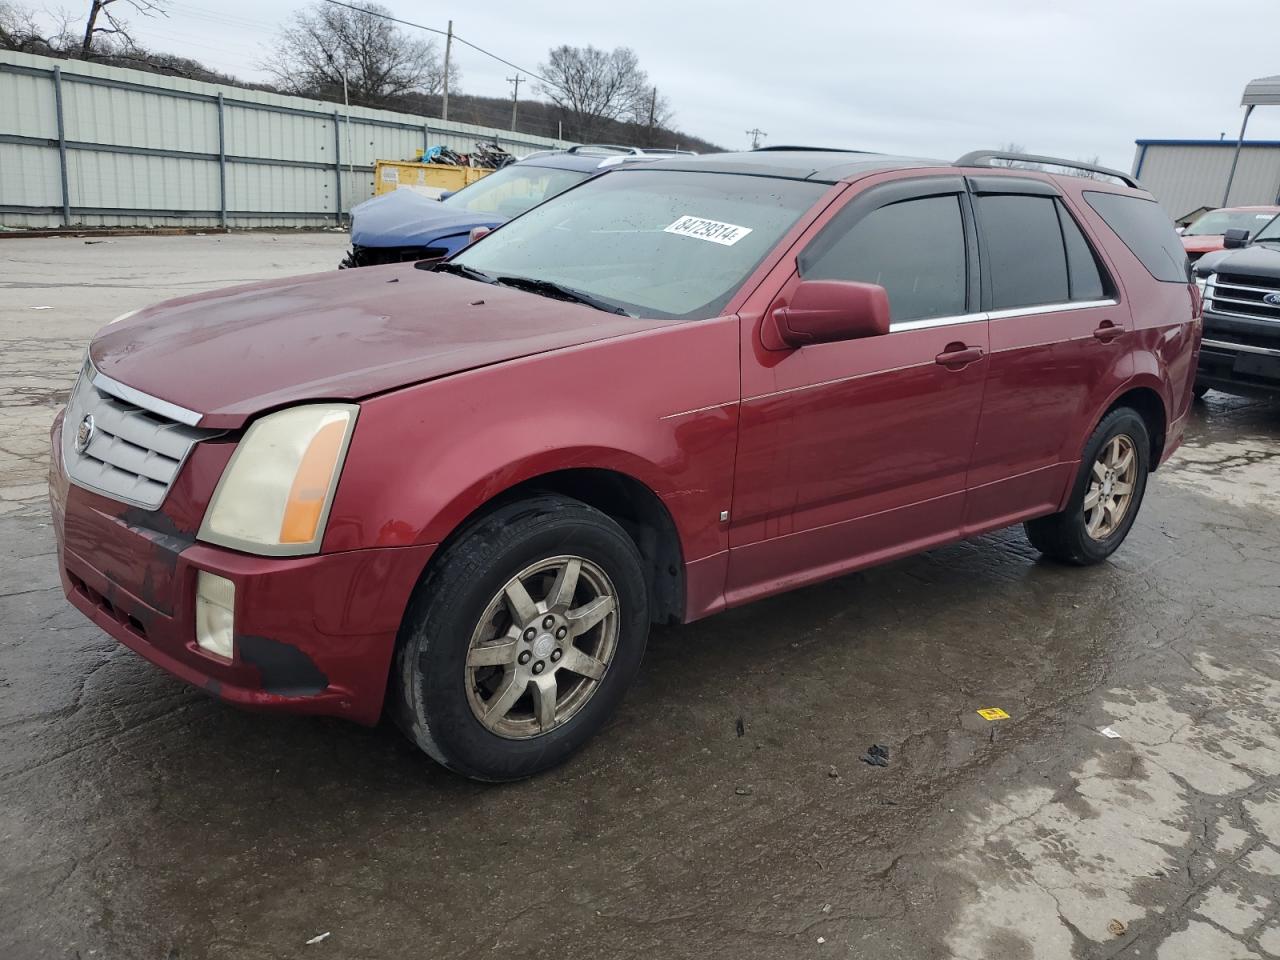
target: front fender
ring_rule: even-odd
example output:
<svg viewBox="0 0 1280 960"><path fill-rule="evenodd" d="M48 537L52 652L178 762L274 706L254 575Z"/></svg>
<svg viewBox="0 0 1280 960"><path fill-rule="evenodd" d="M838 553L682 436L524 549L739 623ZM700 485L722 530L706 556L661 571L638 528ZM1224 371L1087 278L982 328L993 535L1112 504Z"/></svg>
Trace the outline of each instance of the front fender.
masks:
<svg viewBox="0 0 1280 960"><path fill-rule="evenodd" d="M498 364L413 386L364 401L331 513L324 543L324 551L442 542L469 514L512 487L543 474L574 468L599 468L626 474L653 490L672 515L687 562L727 549L726 526L718 521L720 511L728 509L737 432L739 390L737 320L730 318L663 326L655 330Z"/></svg>

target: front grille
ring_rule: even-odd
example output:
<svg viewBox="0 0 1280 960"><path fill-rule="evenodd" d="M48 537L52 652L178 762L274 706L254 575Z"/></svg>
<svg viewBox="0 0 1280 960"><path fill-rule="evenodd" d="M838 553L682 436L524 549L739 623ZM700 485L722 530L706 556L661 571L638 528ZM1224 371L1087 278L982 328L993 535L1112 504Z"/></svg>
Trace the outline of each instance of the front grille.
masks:
<svg viewBox="0 0 1280 960"><path fill-rule="evenodd" d="M1205 308L1222 315L1275 322L1280 325L1280 278L1273 278L1219 273L1210 277L1205 289ZM1274 298L1275 302L1267 302L1269 298Z"/></svg>
<svg viewBox="0 0 1280 960"><path fill-rule="evenodd" d="M95 382L95 370L87 364L69 399L63 430L63 458L69 477L78 484L115 499L150 509L159 507L195 443L214 435L217 431L202 430L170 419L108 392ZM83 426L88 438L87 445L77 441Z"/></svg>

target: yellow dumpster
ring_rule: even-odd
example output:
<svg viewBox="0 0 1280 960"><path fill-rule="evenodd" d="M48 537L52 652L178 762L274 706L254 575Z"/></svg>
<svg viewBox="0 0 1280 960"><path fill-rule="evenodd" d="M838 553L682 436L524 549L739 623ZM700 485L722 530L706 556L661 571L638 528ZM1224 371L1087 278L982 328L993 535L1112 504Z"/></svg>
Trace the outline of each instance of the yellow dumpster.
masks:
<svg viewBox="0 0 1280 960"><path fill-rule="evenodd" d="M493 171L489 169L407 161L377 160L375 167L375 195L381 195L400 188L410 188L434 197L445 191L455 191L486 176Z"/></svg>

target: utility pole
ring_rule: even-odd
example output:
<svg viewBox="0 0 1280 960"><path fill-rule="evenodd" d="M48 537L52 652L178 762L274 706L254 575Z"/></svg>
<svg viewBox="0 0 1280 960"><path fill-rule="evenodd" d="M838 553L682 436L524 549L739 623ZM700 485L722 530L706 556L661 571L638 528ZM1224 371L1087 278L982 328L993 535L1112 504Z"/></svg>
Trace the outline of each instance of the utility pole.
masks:
<svg viewBox="0 0 1280 960"><path fill-rule="evenodd" d="M444 62L442 120L448 121L449 84L449 77L453 31L453 23L450 19L448 23L445 55Z"/></svg>
<svg viewBox="0 0 1280 960"><path fill-rule="evenodd" d="M514 85L513 94L513 101L511 125L510 129L514 132L516 128L518 100L518 91L520 83L524 80L517 72L515 77L505 79Z"/></svg>
<svg viewBox="0 0 1280 960"><path fill-rule="evenodd" d="M753 129L745 131L747 135L752 137L751 149L759 149L761 139L768 136L768 134L758 128L753 128Z"/></svg>
<svg viewBox="0 0 1280 960"><path fill-rule="evenodd" d="M655 124L656 105L658 94L658 88L655 86L652 91L649 111L648 124L649 129L651 132Z"/></svg>

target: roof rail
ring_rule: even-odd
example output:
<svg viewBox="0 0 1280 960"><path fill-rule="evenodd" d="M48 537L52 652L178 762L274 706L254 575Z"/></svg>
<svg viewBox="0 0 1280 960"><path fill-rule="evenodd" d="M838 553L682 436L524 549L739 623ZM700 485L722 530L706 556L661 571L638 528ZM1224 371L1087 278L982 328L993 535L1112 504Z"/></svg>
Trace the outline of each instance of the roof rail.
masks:
<svg viewBox="0 0 1280 960"><path fill-rule="evenodd" d="M862 154L870 151L843 148L793 145L770 145L756 148L751 152L786 151L817 152L858 153Z"/></svg>
<svg viewBox="0 0 1280 960"><path fill-rule="evenodd" d="M1088 171L1117 179L1128 186L1137 189L1143 188L1133 175L1117 170L1080 161L1074 161L1055 157L994 150L977 150L966 154L957 159L953 165L958 167L981 166L992 166L990 160L1008 160Z"/></svg>
<svg viewBox="0 0 1280 960"><path fill-rule="evenodd" d="M566 152L573 154L586 153L590 151L610 151L616 153L635 155L639 155L643 153L641 149L636 147L612 144L579 144L568 148Z"/></svg>

